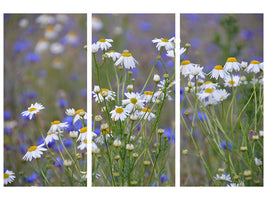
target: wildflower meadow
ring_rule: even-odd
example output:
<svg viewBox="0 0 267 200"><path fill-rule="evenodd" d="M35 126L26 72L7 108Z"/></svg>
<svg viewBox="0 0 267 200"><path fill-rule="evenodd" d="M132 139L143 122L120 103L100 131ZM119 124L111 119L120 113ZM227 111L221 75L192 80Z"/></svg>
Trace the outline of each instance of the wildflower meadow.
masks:
<svg viewBox="0 0 267 200"><path fill-rule="evenodd" d="M175 148L174 144L175 136L174 110L175 90L175 60L174 15L160 14L94 14L92 18L93 39L92 50L92 75L93 79L92 90L92 169L92 186L175 186Z"/></svg>
<svg viewBox="0 0 267 200"><path fill-rule="evenodd" d="M242 14L238 15L214 14L181 14L181 36L180 59L180 125L181 157L181 186L225 186L229 187L252 186L263 186L263 139L264 135L263 126L263 70L263 14ZM193 34L188 34L189 30Z"/></svg>
<svg viewBox="0 0 267 200"><path fill-rule="evenodd" d="M86 63L86 31L86 15L82 14L4 14L4 21L4 186L86 186L87 182L87 116Z"/></svg>

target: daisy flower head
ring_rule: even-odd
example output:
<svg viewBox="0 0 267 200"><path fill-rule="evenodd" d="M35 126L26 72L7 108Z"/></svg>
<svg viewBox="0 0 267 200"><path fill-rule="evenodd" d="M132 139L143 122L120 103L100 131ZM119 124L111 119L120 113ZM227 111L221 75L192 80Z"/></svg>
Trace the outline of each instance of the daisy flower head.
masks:
<svg viewBox="0 0 267 200"><path fill-rule="evenodd" d="M203 71L203 67L200 67L200 65L194 65L189 71L188 69L187 75L189 75L189 79L191 79L195 77L197 78L201 77L199 78L205 78L205 73Z"/></svg>
<svg viewBox="0 0 267 200"><path fill-rule="evenodd" d="M198 93L197 94L198 98L202 100L209 97L213 97L213 95L215 91L216 90L212 88L208 88L203 91Z"/></svg>
<svg viewBox="0 0 267 200"><path fill-rule="evenodd" d="M139 113L139 117L142 118L147 119L149 121L153 118L155 118L155 114L151 112L152 111L148 108L143 108Z"/></svg>
<svg viewBox="0 0 267 200"><path fill-rule="evenodd" d="M49 42L45 39L43 38L41 39L37 42L37 43L35 47L35 52L37 53L41 53L47 50L49 46Z"/></svg>
<svg viewBox="0 0 267 200"><path fill-rule="evenodd" d="M11 183L14 181L15 177L15 173L12 171L6 170L4 173L4 185L8 185L6 184Z"/></svg>
<svg viewBox="0 0 267 200"><path fill-rule="evenodd" d="M44 106L38 103L34 103L36 104L31 104L31 105L27 110L22 112L21 114L22 116L26 116L29 117L30 121L32 119L33 115L37 114L39 111L45 108Z"/></svg>
<svg viewBox="0 0 267 200"><path fill-rule="evenodd" d="M138 60L137 62L132 55L128 50L124 50L120 57L115 63L116 67L117 66L120 64L126 68L127 69L132 69L136 67L135 64L138 64Z"/></svg>
<svg viewBox="0 0 267 200"><path fill-rule="evenodd" d="M235 57L229 57L226 62L224 66L224 70L228 72L239 71L240 71L242 67L240 63L238 63Z"/></svg>
<svg viewBox="0 0 267 200"><path fill-rule="evenodd" d="M146 103L150 102L150 101L153 96L153 92L151 91L144 91L143 96L142 94L142 98ZM154 102L154 99L151 101Z"/></svg>
<svg viewBox="0 0 267 200"><path fill-rule="evenodd" d="M217 88L217 83L213 83L212 81L207 81L199 87L203 90L210 88L215 89Z"/></svg>
<svg viewBox="0 0 267 200"><path fill-rule="evenodd" d="M92 94L93 94L93 98L95 98L95 102L96 102L100 103L104 101L104 97L106 101L110 101L114 100L114 96L116 96L115 92L107 89L106 88L102 88L99 93L98 91L97 93L93 91Z"/></svg>
<svg viewBox="0 0 267 200"><path fill-rule="evenodd" d="M222 65L216 65L213 70L209 73L211 76L211 78L215 78L217 81L219 77L223 79L227 77L228 75L229 77L229 73L226 71L224 69Z"/></svg>
<svg viewBox="0 0 267 200"><path fill-rule="evenodd" d="M75 124L78 120L85 119L87 118L87 114L83 109L79 109L75 111L75 115L73 120L73 124Z"/></svg>
<svg viewBox="0 0 267 200"><path fill-rule="evenodd" d="M83 141L87 139L87 127L84 127L79 130L80 132L80 134L77 140L78 141Z"/></svg>
<svg viewBox="0 0 267 200"><path fill-rule="evenodd" d="M186 76L191 72L194 67L194 66L189 60L186 60L182 61L182 62L180 66L180 71L182 74L182 75Z"/></svg>
<svg viewBox="0 0 267 200"><path fill-rule="evenodd" d="M115 120L113 121L117 121L119 120L123 121L127 118L128 112L126 109L119 106L115 106L115 109L110 112L111 116L111 119Z"/></svg>
<svg viewBox="0 0 267 200"><path fill-rule="evenodd" d="M65 113L66 115L71 117L75 116L75 109L71 108L67 109L66 109Z"/></svg>
<svg viewBox="0 0 267 200"><path fill-rule="evenodd" d="M33 158L40 158L43 153L43 151L47 151L47 149L43 147L45 145L43 144L42 144L38 146L31 146L28 150L26 154L24 155L22 159L30 162Z"/></svg>
<svg viewBox="0 0 267 200"><path fill-rule="evenodd" d="M48 144L54 140L57 141L55 140L59 140L58 133L59 132L48 132L46 138L45 139L45 143Z"/></svg>
<svg viewBox="0 0 267 200"><path fill-rule="evenodd" d="M92 46L92 53L96 53L99 49L99 45L98 45L95 43L93 43Z"/></svg>
<svg viewBox="0 0 267 200"><path fill-rule="evenodd" d="M226 93L228 92L224 89L217 89L219 90L215 90L215 93L214 91L213 95L215 99L215 100L219 102L219 101L223 101L223 100L227 99L227 98L230 94L231 93Z"/></svg>
<svg viewBox="0 0 267 200"><path fill-rule="evenodd" d="M122 100L122 105L126 105L125 109L126 109L128 113L131 113L135 109L139 109L143 108L144 105L143 104L145 100L142 99L140 94L139 93L135 93L131 92L132 93L125 93L125 96L129 99L126 99Z"/></svg>
<svg viewBox="0 0 267 200"><path fill-rule="evenodd" d="M173 42L175 38L173 36L172 38L168 40L169 39L162 38L160 39L156 38L152 40L153 43L157 43L156 45L156 49L157 47L159 52L161 48L164 47L165 47L166 51L168 51L174 49L174 44Z"/></svg>
<svg viewBox="0 0 267 200"><path fill-rule="evenodd" d="M224 85L230 87L236 87L240 85L240 77L237 75L232 76L234 77L226 77L224 81L225 81Z"/></svg>
<svg viewBox="0 0 267 200"><path fill-rule="evenodd" d="M224 174L220 175L216 174L216 176L214 178L215 180L220 181L232 182L231 179L231 178L230 174Z"/></svg>
<svg viewBox="0 0 267 200"><path fill-rule="evenodd" d="M96 44L97 46L98 44L98 46L101 50L105 50L105 51L109 48L113 46L109 43L113 42L113 40L111 39L101 39L97 41Z"/></svg>
<svg viewBox="0 0 267 200"><path fill-rule="evenodd" d="M68 126L68 122L65 122L61 123L61 122L57 120L58 121L55 121L51 122L51 126L48 132L59 132L59 133L63 132L64 128L67 128Z"/></svg>
<svg viewBox="0 0 267 200"><path fill-rule="evenodd" d="M80 145L76 148L82 150L87 149L87 139L86 139L82 141L81 141Z"/></svg>
<svg viewBox="0 0 267 200"><path fill-rule="evenodd" d="M115 62L116 59L120 58L121 54L117 52L116 52L113 50L110 51L105 53L106 56L107 54L108 58L113 58L111 59Z"/></svg>
<svg viewBox="0 0 267 200"><path fill-rule="evenodd" d="M252 60L248 66L244 71L248 73L252 73L250 72L255 73L261 72L260 71L261 68L260 67L260 62L256 60Z"/></svg>
<svg viewBox="0 0 267 200"><path fill-rule="evenodd" d="M82 177L82 179L87 179L87 171L81 171Z"/></svg>

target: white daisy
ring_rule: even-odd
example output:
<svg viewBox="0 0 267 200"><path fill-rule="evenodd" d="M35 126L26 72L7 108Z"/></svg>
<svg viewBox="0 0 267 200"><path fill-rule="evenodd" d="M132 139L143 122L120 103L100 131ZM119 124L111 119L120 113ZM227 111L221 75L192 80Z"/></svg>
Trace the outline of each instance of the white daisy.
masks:
<svg viewBox="0 0 267 200"><path fill-rule="evenodd" d="M227 71L225 71L222 65L216 65L213 70L209 73L211 76L211 78L215 78L217 80L219 77L223 79L230 75Z"/></svg>
<svg viewBox="0 0 267 200"><path fill-rule="evenodd" d="M160 51L161 47L165 47L166 51L168 51L174 49L174 45L173 40L174 42L174 37L172 37L172 38L168 40L169 39L162 38L160 39L156 38L152 40L153 43L157 43L156 48L158 48L158 51Z"/></svg>
<svg viewBox="0 0 267 200"><path fill-rule="evenodd" d="M147 108L145 108L141 109L141 110L138 115L139 115L140 118L147 119L149 121L151 120L149 119L155 118L155 114L151 112L151 110Z"/></svg>
<svg viewBox="0 0 267 200"><path fill-rule="evenodd" d="M213 92L214 94L215 89L211 88L208 88L203 91L198 93L197 94L198 98L202 100L209 97L213 97Z"/></svg>
<svg viewBox="0 0 267 200"><path fill-rule="evenodd" d="M260 72L260 68L261 70L260 66L260 62L256 60L252 60L248 66L244 71L248 73L253 72L253 73L257 73Z"/></svg>
<svg viewBox="0 0 267 200"><path fill-rule="evenodd" d="M52 44L51 43L50 50L52 54L61 54L65 49L63 45L64 44L58 43L60 42L56 42Z"/></svg>
<svg viewBox="0 0 267 200"><path fill-rule="evenodd" d="M126 68L127 69L132 69L136 67L135 64L138 64L138 61L135 60L132 55L128 50L124 50L122 54L121 53L121 57L115 62L116 67L117 66L120 64Z"/></svg>
<svg viewBox="0 0 267 200"><path fill-rule="evenodd" d="M233 182L231 180L231 176L228 174L222 174L221 176L217 174L215 174L217 175L213 178L218 181L222 181Z"/></svg>
<svg viewBox="0 0 267 200"><path fill-rule="evenodd" d="M48 26L45 31L44 35L46 39L51 40L56 39L58 35L58 33L55 28L54 26Z"/></svg>
<svg viewBox="0 0 267 200"><path fill-rule="evenodd" d="M194 64L192 63L188 60L184 60L184 62L183 60L180 66L180 71L182 74L182 75L186 76L191 72L194 67Z"/></svg>
<svg viewBox="0 0 267 200"><path fill-rule="evenodd" d="M119 106L115 106L115 109L110 112L111 115L111 119L115 120L113 121L117 121L119 120L123 121L127 118L128 112L127 110Z"/></svg>
<svg viewBox="0 0 267 200"><path fill-rule="evenodd" d="M239 187L239 184L233 183L229 183L231 184L227 184L227 187Z"/></svg>
<svg viewBox="0 0 267 200"><path fill-rule="evenodd" d="M72 31L71 31L67 33L65 37L67 43L70 44L75 44L73 45L77 44L78 40L79 42L79 38L77 34L78 33L76 33Z"/></svg>
<svg viewBox="0 0 267 200"><path fill-rule="evenodd" d="M81 141L80 145L76 148L82 150L87 149L87 139L86 139L82 141Z"/></svg>
<svg viewBox="0 0 267 200"><path fill-rule="evenodd" d="M57 141L55 140L59 140L58 133L59 132L48 132L46 138L45 139L45 143L48 144L54 140Z"/></svg>
<svg viewBox="0 0 267 200"><path fill-rule="evenodd" d="M40 158L43 153L43 151L47 151L47 149L42 147L45 145L44 144L42 144L38 146L31 146L28 150L27 152L22 159L30 162L32 159L33 158Z"/></svg>
<svg viewBox="0 0 267 200"><path fill-rule="evenodd" d="M15 173L12 171L6 170L4 173L4 185L8 185L6 184L11 183L14 181L15 177Z"/></svg>
<svg viewBox="0 0 267 200"><path fill-rule="evenodd" d="M224 81L225 81L224 85L230 87L235 87L239 86L240 82L240 77L236 75L232 76L234 77L226 77Z"/></svg>
<svg viewBox="0 0 267 200"><path fill-rule="evenodd" d="M173 58L175 57L174 52L174 50L168 50L166 56Z"/></svg>
<svg viewBox="0 0 267 200"><path fill-rule="evenodd" d="M96 44L96 45L100 46L98 47L102 49L100 50L105 50L105 51L109 48L113 46L109 43L114 41L111 39L101 39L97 41Z"/></svg>
<svg viewBox="0 0 267 200"><path fill-rule="evenodd" d="M87 179L87 171L81 171L82 177L80 178L84 179Z"/></svg>
<svg viewBox="0 0 267 200"><path fill-rule="evenodd" d="M261 166L262 164L262 163L261 159L259 159L255 157L254 161L256 165L257 166Z"/></svg>
<svg viewBox="0 0 267 200"><path fill-rule="evenodd" d="M35 52L40 53L41 53L47 50L49 46L49 42L45 39L43 38L41 39L37 42L37 43L35 47Z"/></svg>
<svg viewBox="0 0 267 200"><path fill-rule="evenodd" d="M73 120L73 124L77 123L75 122L82 119L86 119L87 117L87 112L86 112L82 109L78 109L80 110L75 111L75 115Z"/></svg>
<svg viewBox="0 0 267 200"><path fill-rule="evenodd" d="M40 110L44 109L46 107L42 107L44 106L38 103L34 103L36 104L31 104L31 105L28 109L28 110L22 112L21 115L24 116L29 116L30 121L31 120L33 116L33 115L37 114Z"/></svg>
<svg viewBox="0 0 267 200"><path fill-rule="evenodd" d="M114 100L114 96L116 96L115 92L109 90L105 88L103 88L102 87L101 92L98 93L92 92L93 96L94 99L95 97L95 101L99 103L103 102L104 101L104 97L106 101L110 101Z"/></svg>
<svg viewBox="0 0 267 200"><path fill-rule="evenodd" d="M132 93L125 93L125 96L129 99L126 99L122 100L122 105L126 105L125 109L126 109L128 113L130 113L135 109L139 108L140 109L144 107L143 102L146 101L142 99L140 94L139 93L135 93L131 92Z"/></svg>
<svg viewBox="0 0 267 200"><path fill-rule="evenodd" d="M52 123L51 121L51 126L48 132L59 132L59 133L63 132L64 128L67 128L68 127L68 123L66 122L61 123L60 121L53 121Z"/></svg>
<svg viewBox="0 0 267 200"><path fill-rule="evenodd" d="M205 73L202 71L203 69L204 68L199 66L201 65L194 65L192 69L191 67L191 69L187 71L190 81L191 79L196 77L198 80L199 76L201 78L205 78ZM184 75L186 75L185 73Z"/></svg>
<svg viewBox="0 0 267 200"><path fill-rule="evenodd" d="M224 70L228 72L239 71L240 71L242 67L240 63L238 63L235 57L229 57L226 62L224 66Z"/></svg>
<svg viewBox="0 0 267 200"><path fill-rule="evenodd" d="M92 46L92 53L96 53L99 49L99 45L98 45L95 43L93 43Z"/></svg>
<svg viewBox="0 0 267 200"><path fill-rule="evenodd" d="M78 141L83 141L87 139L87 127L84 127L79 130L80 132L79 136L77 140Z"/></svg>
<svg viewBox="0 0 267 200"><path fill-rule="evenodd" d="M115 62L116 59L120 58L121 54L117 52L116 52L113 50L110 51L104 54L107 55L110 59L111 57L114 62Z"/></svg>
<svg viewBox="0 0 267 200"><path fill-rule="evenodd" d="M41 15L36 18L36 22L41 24L42 25L46 25L55 23L55 19L52 15L46 14L42 14L44 15Z"/></svg>
<svg viewBox="0 0 267 200"><path fill-rule="evenodd" d="M75 109L71 108L67 109L66 109L65 113L66 115L71 117L75 116Z"/></svg>
<svg viewBox="0 0 267 200"><path fill-rule="evenodd" d="M146 103L150 102L153 95L153 92L151 91L144 91L143 96L142 94L142 98ZM155 99L153 99L152 101L153 103Z"/></svg>
<svg viewBox="0 0 267 200"><path fill-rule="evenodd" d="M215 89L217 88L217 83L213 83L212 81L207 81L199 87L203 90L210 88Z"/></svg>
<svg viewBox="0 0 267 200"><path fill-rule="evenodd" d="M226 93L228 92L224 89L217 89L219 90L215 90L213 94L213 95L215 99L215 100L219 102L219 101L223 101L223 100L227 99L227 98L230 94L231 93Z"/></svg>

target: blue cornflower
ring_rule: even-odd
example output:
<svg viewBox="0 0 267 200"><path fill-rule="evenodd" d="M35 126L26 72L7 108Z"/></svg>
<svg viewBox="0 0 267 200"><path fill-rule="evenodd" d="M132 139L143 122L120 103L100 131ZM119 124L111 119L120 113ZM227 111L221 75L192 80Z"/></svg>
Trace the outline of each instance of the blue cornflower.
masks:
<svg viewBox="0 0 267 200"><path fill-rule="evenodd" d="M197 116L195 115L196 120L198 115L198 118L202 121L207 120L206 114L205 113L201 113L199 110L197 113Z"/></svg>
<svg viewBox="0 0 267 200"><path fill-rule="evenodd" d="M9 110L5 110L4 113L4 120L10 120L12 117L12 112Z"/></svg>
<svg viewBox="0 0 267 200"><path fill-rule="evenodd" d="M34 173L30 176L26 176L25 178L27 182L28 183L32 183L36 181L39 176L37 173L33 172Z"/></svg>
<svg viewBox="0 0 267 200"><path fill-rule="evenodd" d="M138 25L139 29L145 32L147 32L151 31L152 27L152 24L148 22L144 21L141 21Z"/></svg>
<svg viewBox="0 0 267 200"><path fill-rule="evenodd" d="M31 43L30 40L23 38L19 38L19 40L14 44L13 49L15 52L22 52L27 50L31 47Z"/></svg>
<svg viewBox="0 0 267 200"><path fill-rule="evenodd" d="M167 181L167 175L166 177L163 173L160 178L160 181L163 182Z"/></svg>
<svg viewBox="0 0 267 200"><path fill-rule="evenodd" d="M80 90L80 93L82 97L86 98L87 96L87 88L84 88Z"/></svg>
<svg viewBox="0 0 267 200"><path fill-rule="evenodd" d="M41 57L39 54L33 52L29 52L28 54L27 52L26 59L26 60L33 63L38 62L40 61Z"/></svg>
<svg viewBox="0 0 267 200"><path fill-rule="evenodd" d="M55 166L58 167L62 168L62 167L64 163L64 161L59 157L56 158L57 161L55 161ZM61 165L62 165L62 166L61 167Z"/></svg>
<svg viewBox="0 0 267 200"><path fill-rule="evenodd" d="M45 69L39 71L39 76L42 78L46 77L47 73Z"/></svg>
<svg viewBox="0 0 267 200"><path fill-rule="evenodd" d="M241 33L242 37L246 40L254 41L255 37L254 32L251 30L243 30Z"/></svg>
<svg viewBox="0 0 267 200"><path fill-rule="evenodd" d="M168 139L171 143L172 144L176 143L175 142L175 130L172 129L174 128L168 128L170 129L165 129L165 133L164 131L163 135L166 135Z"/></svg>
<svg viewBox="0 0 267 200"><path fill-rule="evenodd" d="M72 145L72 139L68 138L66 139L65 139L64 143L65 147L71 147Z"/></svg>
<svg viewBox="0 0 267 200"><path fill-rule="evenodd" d="M58 101L61 108L65 108L69 106L69 102L65 99L63 98L59 98L59 100Z"/></svg>
<svg viewBox="0 0 267 200"><path fill-rule="evenodd" d="M224 140L220 143L222 148L226 150L227 150L226 141L227 140ZM228 142L228 146L230 150L231 149L233 148L230 142Z"/></svg>

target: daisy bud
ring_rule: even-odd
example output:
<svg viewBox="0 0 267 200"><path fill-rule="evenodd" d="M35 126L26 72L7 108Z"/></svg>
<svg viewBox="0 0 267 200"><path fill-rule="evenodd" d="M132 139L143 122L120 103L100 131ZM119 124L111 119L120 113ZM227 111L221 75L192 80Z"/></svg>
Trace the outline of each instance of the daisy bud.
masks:
<svg viewBox="0 0 267 200"><path fill-rule="evenodd" d="M188 154L188 150L186 149L185 148L182 152L183 155L187 155Z"/></svg>
<svg viewBox="0 0 267 200"><path fill-rule="evenodd" d="M97 85L95 85L94 88L94 93L99 93L101 91L99 86Z"/></svg>
<svg viewBox="0 0 267 200"><path fill-rule="evenodd" d="M190 48L191 46L191 44L190 43L186 43L185 46L185 48Z"/></svg>
<svg viewBox="0 0 267 200"><path fill-rule="evenodd" d="M83 49L84 48L86 51L87 49L87 45L84 45Z"/></svg>
<svg viewBox="0 0 267 200"><path fill-rule="evenodd" d="M120 176L119 175L119 173L117 172L113 172L113 176L116 177Z"/></svg>
<svg viewBox="0 0 267 200"><path fill-rule="evenodd" d="M154 82L158 83L160 80L160 76L157 74L155 74L153 80Z"/></svg>
<svg viewBox="0 0 267 200"><path fill-rule="evenodd" d="M96 148L97 149L92 149L92 153L97 154L100 152L100 149ZM99 155L99 157L100 157L100 156Z"/></svg>
<svg viewBox="0 0 267 200"><path fill-rule="evenodd" d="M258 140L259 138L259 136L257 135L253 135L252 138L252 140Z"/></svg>
<svg viewBox="0 0 267 200"><path fill-rule="evenodd" d="M104 131L109 128L108 124L106 123L102 124L101 125L100 130L103 131Z"/></svg>
<svg viewBox="0 0 267 200"><path fill-rule="evenodd" d="M163 129L158 129L158 134L161 135L166 131Z"/></svg>
<svg viewBox="0 0 267 200"><path fill-rule="evenodd" d="M247 177L250 176L251 176L251 170L245 170L243 173L243 175Z"/></svg>
<svg viewBox="0 0 267 200"><path fill-rule="evenodd" d="M77 159L82 159L82 157L81 153L77 153L76 156Z"/></svg>
<svg viewBox="0 0 267 200"><path fill-rule="evenodd" d="M199 79L198 81L198 85L203 85L204 84L204 80L203 79Z"/></svg>
<svg viewBox="0 0 267 200"><path fill-rule="evenodd" d="M101 112L104 113L106 111L106 107L104 106L101 108Z"/></svg>
<svg viewBox="0 0 267 200"><path fill-rule="evenodd" d="M240 152L241 150L243 152L248 150L249 149L245 146L241 146L240 148Z"/></svg>
<svg viewBox="0 0 267 200"><path fill-rule="evenodd" d="M102 91L101 94L103 97L107 97L108 96L108 92L106 91Z"/></svg>
<svg viewBox="0 0 267 200"><path fill-rule="evenodd" d="M120 155L116 155L115 158L115 160L119 160L120 159Z"/></svg>
<svg viewBox="0 0 267 200"><path fill-rule="evenodd" d="M246 177L245 180L249 181L249 180L253 179L250 177Z"/></svg>
<svg viewBox="0 0 267 200"><path fill-rule="evenodd" d="M160 54L159 56L156 57L157 60L160 60L161 58Z"/></svg>
<svg viewBox="0 0 267 200"><path fill-rule="evenodd" d="M123 66L119 65L121 66L118 66L118 70L123 70Z"/></svg>
<svg viewBox="0 0 267 200"><path fill-rule="evenodd" d="M101 122L103 118L102 117L101 115L96 115L95 118L96 123L97 122Z"/></svg>
<svg viewBox="0 0 267 200"><path fill-rule="evenodd" d="M134 150L134 145L132 144L126 144L126 150L130 151Z"/></svg>
<svg viewBox="0 0 267 200"><path fill-rule="evenodd" d="M157 104L160 104L161 101L158 99L154 102Z"/></svg>
<svg viewBox="0 0 267 200"><path fill-rule="evenodd" d="M163 74L163 76L166 80L167 79L169 78L169 74Z"/></svg>
<svg viewBox="0 0 267 200"><path fill-rule="evenodd" d="M128 71L128 75L132 76L131 75L134 73L132 71Z"/></svg>
<svg viewBox="0 0 267 200"><path fill-rule="evenodd" d="M218 168L218 173L223 174L224 173L224 169L222 168Z"/></svg>
<svg viewBox="0 0 267 200"><path fill-rule="evenodd" d="M74 139L78 137L78 131L70 131L69 134L72 139Z"/></svg>
<svg viewBox="0 0 267 200"><path fill-rule="evenodd" d="M133 90L133 85L131 84L129 85L128 85L126 89L127 89L128 92L132 92Z"/></svg>
<svg viewBox="0 0 267 200"><path fill-rule="evenodd" d="M241 177L239 175L235 175L234 178L236 180L237 180Z"/></svg>
<svg viewBox="0 0 267 200"><path fill-rule="evenodd" d="M254 180L255 185L256 184L259 184L261 182L258 180Z"/></svg>
<svg viewBox="0 0 267 200"><path fill-rule="evenodd" d="M137 120L137 115L131 114L130 116L130 120L135 121Z"/></svg>
<svg viewBox="0 0 267 200"><path fill-rule="evenodd" d="M132 155L135 159L136 158L139 156L137 153L133 153Z"/></svg>
<svg viewBox="0 0 267 200"><path fill-rule="evenodd" d="M259 136L262 137L264 136L264 131L262 130L260 131L259 132Z"/></svg>
<svg viewBox="0 0 267 200"><path fill-rule="evenodd" d="M149 166L151 164L150 161L146 160L142 163L146 166Z"/></svg>
<svg viewBox="0 0 267 200"><path fill-rule="evenodd" d="M247 68L248 64L248 62L246 62L242 61L241 64L241 65L243 69Z"/></svg>
<svg viewBox="0 0 267 200"><path fill-rule="evenodd" d="M190 91L189 87L186 87L184 88L185 92L189 92Z"/></svg>
<svg viewBox="0 0 267 200"><path fill-rule="evenodd" d="M105 53L103 56L103 59L107 59L108 57L107 53L106 55Z"/></svg>
<svg viewBox="0 0 267 200"><path fill-rule="evenodd" d="M130 184L133 185L137 185L137 181L130 181Z"/></svg>
<svg viewBox="0 0 267 200"><path fill-rule="evenodd" d="M262 164L262 161L260 159L256 158L254 160L256 165L259 166L263 165Z"/></svg>
<svg viewBox="0 0 267 200"><path fill-rule="evenodd" d="M78 113L80 114L79 115L82 117L86 114L84 113L86 112L82 111Z"/></svg>
<svg viewBox="0 0 267 200"><path fill-rule="evenodd" d="M72 161L70 160L64 160L64 166L69 167L72 165Z"/></svg>
<svg viewBox="0 0 267 200"><path fill-rule="evenodd" d="M246 81L246 77L245 76L241 76L240 79L240 81Z"/></svg>
<svg viewBox="0 0 267 200"><path fill-rule="evenodd" d="M115 139L117 140L114 140L113 145L115 147L120 147L121 145L121 141L119 139Z"/></svg>
<svg viewBox="0 0 267 200"><path fill-rule="evenodd" d="M131 80L133 84L135 82L135 78L133 78Z"/></svg>
<svg viewBox="0 0 267 200"><path fill-rule="evenodd" d="M184 113L186 116L189 115L190 112L187 110L185 110Z"/></svg>

